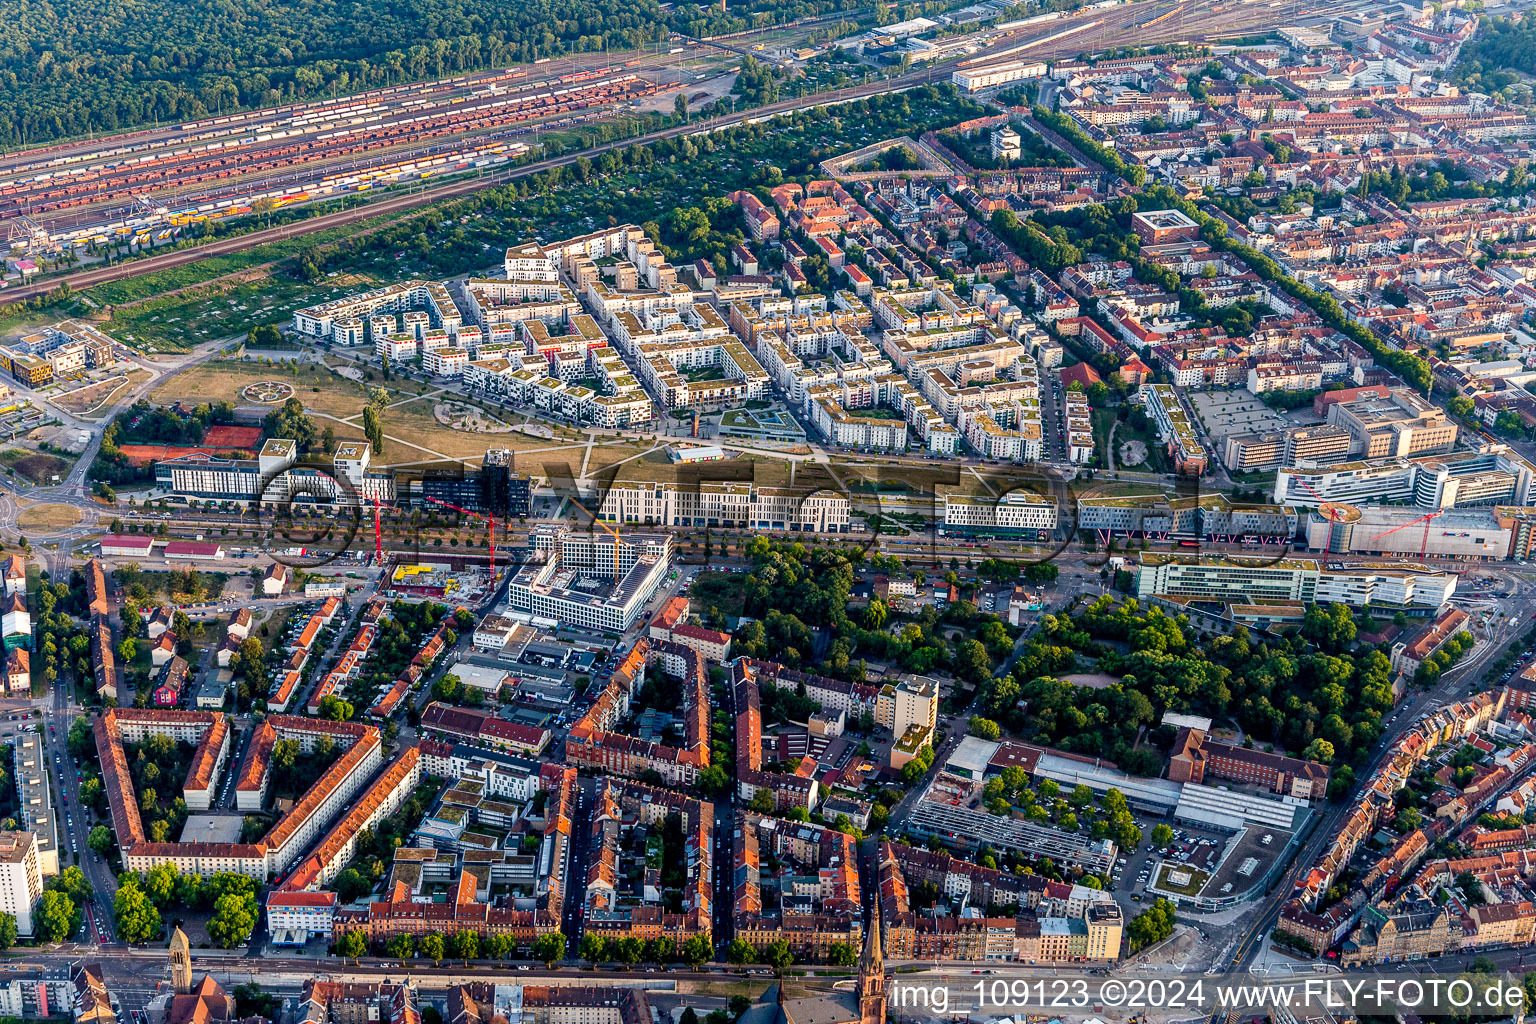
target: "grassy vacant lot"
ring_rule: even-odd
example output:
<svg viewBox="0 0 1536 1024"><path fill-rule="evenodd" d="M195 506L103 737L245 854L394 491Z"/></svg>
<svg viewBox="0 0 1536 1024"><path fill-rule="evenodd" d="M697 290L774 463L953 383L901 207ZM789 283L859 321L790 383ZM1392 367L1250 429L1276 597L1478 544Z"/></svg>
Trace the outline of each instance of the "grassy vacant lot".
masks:
<svg viewBox="0 0 1536 1024"><path fill-rule="evenodd" d="M127 373L115 376L99 383L80 388L63 395L57 395L52 398L53 403L78 416L88 417L91 413L110 403L127 389L141 384L149 378L149 372L141 369L133 369Z"/></svg>
<svg viewBox="0 0 1536 1024"><path fill-rule="evenodd" d="M73 506L56 504L46 504L29 507L20 511L17 516L17 527L28 530L61 528L72 526L80 522L83 517L81 511Z"/></svg>
<svg viewBox="0 0 1536 1024"><path fill-rule="evenodd" d="M39 484L49 483L53 475L65 476L73 464L72 460L49 453L20 449L8 449L0 452L0 464L32 483Z"/></svg>

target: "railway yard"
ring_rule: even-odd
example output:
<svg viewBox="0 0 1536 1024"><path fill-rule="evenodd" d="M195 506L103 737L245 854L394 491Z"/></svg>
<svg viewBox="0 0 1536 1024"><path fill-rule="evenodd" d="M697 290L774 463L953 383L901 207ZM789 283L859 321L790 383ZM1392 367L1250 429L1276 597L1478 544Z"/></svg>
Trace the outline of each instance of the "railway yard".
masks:
<svg viewBox="0 0 1536 1024"><path fill-rule="evenodd" d="M757 49L751 32L745 37L699 43L679 38L667 53L593 54L386 88L332 100L293 104L30 149L0 155L0 229L9 239L45 237L51 246L164 241L188 225L453 175L488 175L528 151L540 134L616 116L648 97L675 91L705 74L731 73L730 62ZM1156 2L1083 9L1050 22L980 35L962 63L971 67L1027 49L1036 58L1060 57L1118 42L1152 43L1186 40L1192 27L1187 4ZM1247 3L1201 19L1204 38L1231 37L1275 21L1278 12L1264 3ZM949 78L956 63L945 60L838 94L839 99ZM42 282L7 290L7 298L24 298L46 288ZM781 101L757 112L776 112L815 101ZM432 201L442 189L425 187L411 206ZM150 268L114 268L114 279ZM1318 19L1314 12L1295 12L1301 25Z"/></svg>
<svg viewBox="0 0 1536 1024"><path fill-rule="evenodd" d="M251 213L257 203L272 208L378 185L495 165L526 151L521 135L565 127L655 93L656 82L621 66L599 65L541 77L542 68L516 69L390 88L339 101L289 106L186 123L173 131L155 130L114 137L94 147L72 144L12 154L0 160L0 218L29 217L60 241L106 240L109 230L123 236L154 228L174 228L205 219Z"/></svg>

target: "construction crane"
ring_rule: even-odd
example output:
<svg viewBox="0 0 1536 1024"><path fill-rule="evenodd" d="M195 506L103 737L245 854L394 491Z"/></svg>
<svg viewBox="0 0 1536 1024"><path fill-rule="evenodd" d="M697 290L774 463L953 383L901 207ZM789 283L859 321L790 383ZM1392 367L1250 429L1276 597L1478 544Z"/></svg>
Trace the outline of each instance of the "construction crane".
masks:
<svg viewBox="0 0 1536 1024"><path fill-rule="evenodd" d="M1318 501L1320 513L1332 523L1338 523L1343 517L1343 512L1335 504L1324 499L1307 481L1303 476L1295 475L1290 478L1299 483Z"/></svg>
<svg viewBox="0 0 1536 1024"><path fill-rule="evenodd" d="M619 578L619 562L618 553L619 533L598 517L596 513L588 509L573 497L566 498L572 506L588 515L594 525L599 526L607 532L612 538L612 558L615 581Z"/></svg>
<svg viewBox="0 0 1536 1024"><path fill-rule="evenodd" d="M376 565L383 566L382 539L380 516L380 501L376 495L373 499L374 513L374 525L376 552Z"/></svg>
<svg viewBox="0 0 1536 1024"><path fill-rule="evenodd" d="M426 501L445 507L460 513L487 521L489 525L489 567L494 582L499 580L496 570L495 525L495 516L471 511L444 501L424 495Z"/></svg>
<svg viewBox="0 0 1536 1024"><path fill-rule="evenodd" d="M1371 538L1372 543L1384 537L1420 523L1424 523L1423 539L1421 543L1420 558L1426 557L1427 541L1431 522L1436 518L1444 514L1445 509L1434 511L1386 531Z"/></svg>

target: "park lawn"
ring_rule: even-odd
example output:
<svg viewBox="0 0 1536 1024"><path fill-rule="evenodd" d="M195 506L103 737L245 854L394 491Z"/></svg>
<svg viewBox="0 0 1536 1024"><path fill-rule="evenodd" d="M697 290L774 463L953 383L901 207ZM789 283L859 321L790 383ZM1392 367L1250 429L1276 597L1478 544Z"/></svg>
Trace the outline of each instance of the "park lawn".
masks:
<svg viewBox="0 0 1536 1024"><path fill-rule="evenodd" d="M35 484L42 484L50 482L53 475L66 476L75 461L51 453L12 448L0 452L0 465Z"/></svg>
<svg viewBox="0 0 1536 1024"><path fill-rule="evenodd" d="M1109 466L1107 455L1109 437L1117 416L1116 409L1093 407L1089 411L1096 455L1100 466Z"/></svg>
<svg viewBox="0 0 1536 1024"><path fill-rule="evenodd" d="M1116 447L1129 440L1141 440L1147 447L1147 457L1144 463L1129 468L1139 471L1162 473L1170 472L1164 444L1159 440L1155 428L1137 430L1130 418L1120 422L1116 434ZM1094 428L1097 432L1097 420Z"/></svg>

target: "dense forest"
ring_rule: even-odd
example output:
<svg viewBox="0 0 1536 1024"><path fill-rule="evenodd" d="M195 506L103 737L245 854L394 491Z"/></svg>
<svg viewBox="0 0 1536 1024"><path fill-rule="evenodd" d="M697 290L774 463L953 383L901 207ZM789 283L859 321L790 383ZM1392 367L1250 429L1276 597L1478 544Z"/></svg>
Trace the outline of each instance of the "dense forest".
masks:
<svg viewBox="0 0 1536 1024"><path fill-rule="evenodd" d="M240 108L316 98L575 52L631 49L658 41L666 29L706 35L733 32L856 7L850 0L752 0L705 8L689 3L663 10L657 0L613 4L584 0L377 0L138 0L74 0L70 4L25 0L9 7L0 31L0 146L31 145L88 132L113 131L153 122L180 121Z"/></svg>

